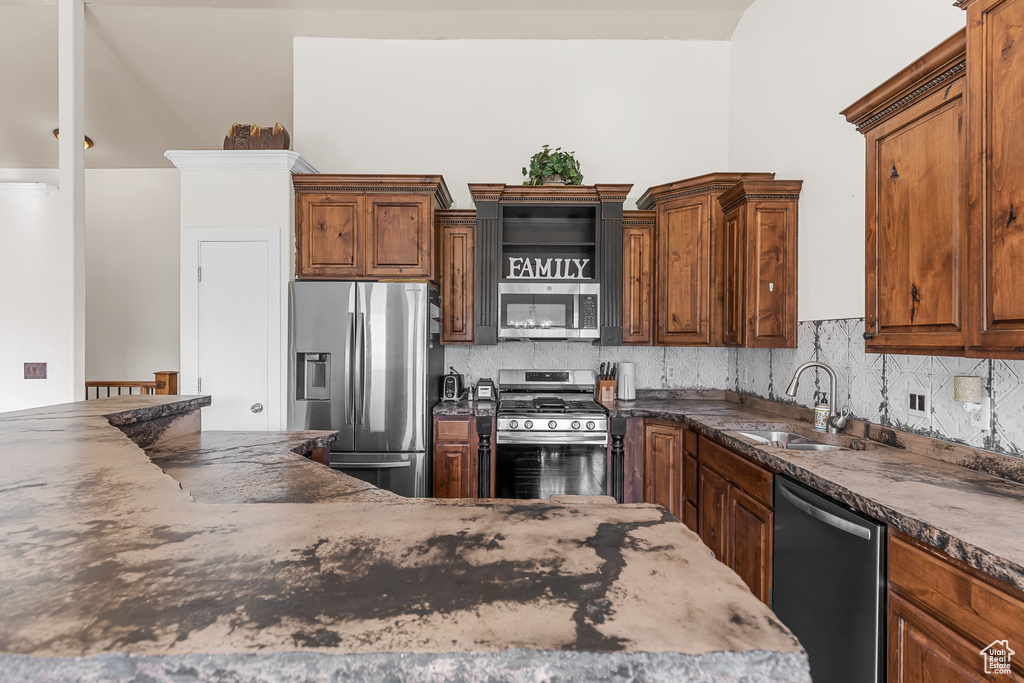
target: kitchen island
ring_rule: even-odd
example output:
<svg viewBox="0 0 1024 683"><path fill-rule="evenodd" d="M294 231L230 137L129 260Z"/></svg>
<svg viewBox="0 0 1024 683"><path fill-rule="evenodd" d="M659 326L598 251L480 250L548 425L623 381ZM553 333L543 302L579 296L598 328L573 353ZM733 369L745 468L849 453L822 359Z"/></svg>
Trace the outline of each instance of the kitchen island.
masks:
<svg viewBox="0 0 1024 683"><path fill-rule="evenodd" d="M198 412L208 397L118 397L0 415L0 614L0 680L253 680L377 680L388 674L409 680L578 679L809 681L806 655L792 634L681 524L656 505L615 505L602 498L541 501L410 500L369 489L344 475L307 461L303 454L330 441L330 433L282 434L198 433Z"/></svg>

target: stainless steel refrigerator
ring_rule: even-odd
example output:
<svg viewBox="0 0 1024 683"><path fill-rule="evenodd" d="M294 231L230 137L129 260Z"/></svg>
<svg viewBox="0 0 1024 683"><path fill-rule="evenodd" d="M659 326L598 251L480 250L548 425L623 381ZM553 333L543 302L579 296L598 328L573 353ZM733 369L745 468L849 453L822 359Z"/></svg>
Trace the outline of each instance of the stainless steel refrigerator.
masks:
<svg viewBox="0 0 1024 683"><path fill-rule="evenodd" d="M403 496L416 497L431 496L430 450L433 406L438 402L444 352L440 344L440 313L437 290L425 283L336 282L295 281L290 284L289 400L288 427L292 430L321 429L341 432L330 453L330 466Z"/></svg>

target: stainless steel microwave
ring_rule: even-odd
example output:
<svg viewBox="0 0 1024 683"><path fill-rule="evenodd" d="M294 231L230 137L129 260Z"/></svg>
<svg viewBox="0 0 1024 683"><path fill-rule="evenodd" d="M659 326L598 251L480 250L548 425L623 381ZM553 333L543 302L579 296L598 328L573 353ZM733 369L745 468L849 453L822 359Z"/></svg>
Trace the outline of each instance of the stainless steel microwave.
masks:
<svg viewBox="0 0 1024 683"><path fill-rule="evenodd" d="M498 339L595 339L600 337L600 309L599 305L600 285L596 283L498 283L498 304L499 314Z"/></svg>

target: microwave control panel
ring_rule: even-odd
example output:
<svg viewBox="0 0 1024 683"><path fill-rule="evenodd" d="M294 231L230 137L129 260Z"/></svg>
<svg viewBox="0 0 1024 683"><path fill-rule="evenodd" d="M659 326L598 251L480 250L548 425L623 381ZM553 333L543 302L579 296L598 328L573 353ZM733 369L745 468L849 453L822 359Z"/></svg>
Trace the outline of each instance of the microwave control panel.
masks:
<svg viewBox="0 0 1024 683"><path fill-rule="evenodd" d="M580 316L579 329L597 329L598 325L597 304L598 296L591 294L580 294Z"/></svg>

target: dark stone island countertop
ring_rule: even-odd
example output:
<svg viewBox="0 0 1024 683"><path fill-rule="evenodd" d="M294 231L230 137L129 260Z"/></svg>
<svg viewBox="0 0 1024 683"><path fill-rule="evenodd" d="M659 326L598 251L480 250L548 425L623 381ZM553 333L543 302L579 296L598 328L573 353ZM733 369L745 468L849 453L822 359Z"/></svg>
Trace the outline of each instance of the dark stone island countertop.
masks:
<svg viewBox="0 0 1024 683"><path fill-rule="evenodd" d="M808 662L798 642L732 572L713 559L697 537L662 509L651 505L616 505L603 498L540 501L410 500L371 489L300 455L332 438L330 433L196 433L203 397L122 397L0 414L0 681L45 680L113 681L328 680L570 680L809 681Z"/></svg>
<svg viewBox="0 0 1024 683"><path fill-rule="evenodd" d="M856 509L1020 589L1024 589L1024 489L1023 484L903 448L893 447L875 440L815 432L808 423L774 412L765 400L755 406L734 401L671 397L666 394L657 394L604 404L612 417L648 417L685 422L687 426L775 470ZM808 434L819 441L852 448L839 451L794 451L770 447L735 433L740 429L783 429ZM1005 472L1018 471L1014 463L992 464L995 460L1006 461L1008 456L955 447L967 454L960 459L976 468L983 459L988 471ZM893 432L867 425L870 435L893 437ZM938 443L948 451L953 445Z"/></svg>

